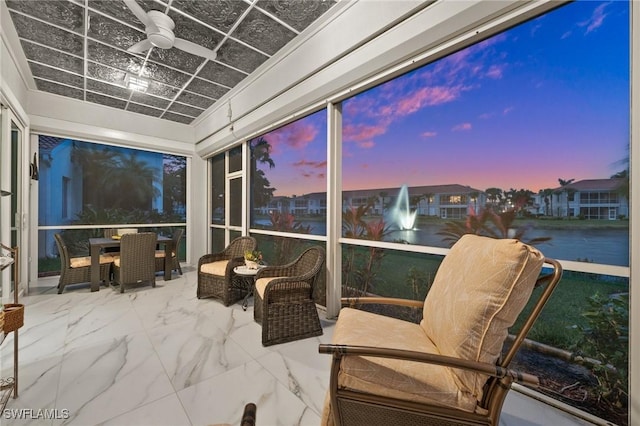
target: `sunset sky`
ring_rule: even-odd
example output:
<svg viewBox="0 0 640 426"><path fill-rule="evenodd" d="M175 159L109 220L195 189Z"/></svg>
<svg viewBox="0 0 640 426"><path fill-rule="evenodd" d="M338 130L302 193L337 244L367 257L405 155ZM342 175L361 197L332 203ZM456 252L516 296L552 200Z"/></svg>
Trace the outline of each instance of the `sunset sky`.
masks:
<svg viewBox="0 0 640 426"><path fill-rule="evenodd" d="M558 187L558 178L576 180L606 178L628 166L620 161L628 157L629 130L629 4L623 1L606 2L578 1L346 100L343 105L343 188L348 190L413 185L461 184L484 190L490 187L537 190ZM326 114L322 111L264 135L271 145L275 168L263 169L278 195L298 195L326 190Z"/></svg>

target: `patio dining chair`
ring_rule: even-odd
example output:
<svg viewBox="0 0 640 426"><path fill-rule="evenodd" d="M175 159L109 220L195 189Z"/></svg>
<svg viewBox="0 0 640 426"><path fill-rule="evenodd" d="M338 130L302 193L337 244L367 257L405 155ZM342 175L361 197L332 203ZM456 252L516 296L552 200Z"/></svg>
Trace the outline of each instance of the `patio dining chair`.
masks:
<svg viewBox="0 0 640 426"><path fill-rule="evenodd" d="M58 294L62 293L66 285L82 283L89 283L91 280L90 272L91 268L91 260L90 256L83 256L71 257L67 246L61 234L55 233L54 237L60 257L60 277L58 285ZM100 255L100 279L104 282L109 282L110 274L113 258L110 256Z"/></svg>
<svg viewBox="0 0 640 426"><path fill-rule="evenodd" d="M123 293L125 285L136 284L146 282L150 283L152 287L155 287L155 250L157 239L156 233L146 232L144 233L131 233L122 235L120 247L120 256L114 257L113 264L113 282L120 285L120 293Z"/></svg>
<svg viewBox="0 0 640 426"><path fill-rule="evenodd" d="M181 276L183 274L180 263L178 257L178 249L182 239L184 233L184 229L177 229L172 236L172 242L171 259L168 261L171 262L171 269L176 271L177 269ZM166 254L164 249L156 250L155 254L156 262L155 268L156 272L165 271L165 262L167 261L165 258Z"/></svg>
<svg viewBox="0 0 640 426"><path fill-rule="evenodd" d="M288 264L279 266L268 266L258 271L255 280L254 303L254 320L262 325L262 344L266 346L317 336L323 334L313 294L318 277L321 273L325 258L324 248L317 246L307 248L296 260Z"/></svg>
<svg viewBox="0 0 640 426"><path fill-rule="evenodd" d="M254 237L246 236L235 238L222 252L207 254L199 258L198 267L197 299L213 297L221 300L226 307L245 297L248 290L239 286L233 285L233 267L244 265L244 252L255 250L257 243Z"/></svg>
<svg viewBox="0 0 640 426"><path fill-rule="evenodd" d="M114 257L119 255L119 247L107 247L103 248L103 253ZM119 234L117 234L117 229L113 228L105 228L103 232L104 239L105 238L112 238Z"/></svg>
<svg viewBox="0 0 640 426"><path fill-rule="evenodd" d="M513 381L536 387L538 379L530 374L510 370L510 363L561 277L562 269L557 261L546 258L536 249L514 239L494 239L473 235L464 235L452 248L440 265L429 293L424 301L368 297L343 299L343 303L351 305L340 310L331 344L318 347L321 353L332 354L330 383L322 417L322 425L387 425L391 424L434 425L498 425L504 400ZM359 304L395 304L422 309L422 321L418 324L352 308ZM533 294L533 305L525 311L522 326L513 339L507 339L508 332Z"/></svg>

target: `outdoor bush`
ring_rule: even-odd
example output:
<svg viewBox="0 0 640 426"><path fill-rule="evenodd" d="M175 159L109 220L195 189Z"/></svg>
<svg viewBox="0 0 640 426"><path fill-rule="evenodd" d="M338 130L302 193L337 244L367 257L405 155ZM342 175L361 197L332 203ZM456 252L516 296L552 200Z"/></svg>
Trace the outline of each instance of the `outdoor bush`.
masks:
<svg viewBox="0 0 640 426"><path fill-rule="evenodd" d="M601 362L590 367L598 382L599 399L617 409L627 408L628 400L628 342L629 298L628 294L618 294L604 297L597 293L588 299L588 309L582 314L588 320L588 326L582 327L583 337L577 346L580 353L600 361Z"/></svg>
<svg viewBox="0 0 640 426"><path fill-rule="evenodd" d="M433 282L433 277L422 269L411 266L408 271L406 281L411 289L412 295L414 300L424 300ZM415 318L413 318L414 322L419 322L419 317L421 317L422 313L418 311L413 312Z"/></svg>
<svg viewBox="0 0 640 426"><path fill-rule="evenodd" d="M302 234L310 234L312 229L310 225L305 225L298 221L292 213L281 213L277 211L270 212L271 229L281 232L297 233ZM274 240L274 257L272 260L273 263L282 265L291 262L300 251L301 243L298 239L286 237L276 237Z"/></svg>
<svg viewBox="0 0 640 426"><path fill-rule="evenodd" d="M538 342L542 342L547 345L559 348L566 348L570 343L573 333L571 333L565 328L558 327L558 325L542 321L537 321L526 337L529 339Z"/></svg>
<svg viewBox="0 0 640 426"><path fill-rule="evenodd" d="M347 245L343 259L343 287L350 289L356 289L360 294L365 295L374 290L382 262L385 255L384 250L376 247L360 248ZM368 205L355 207L349 206L343 213L343 235L348 238L359 238L381 242L390 231L383 219L371 220L364 220L373 205Z"/></svg>

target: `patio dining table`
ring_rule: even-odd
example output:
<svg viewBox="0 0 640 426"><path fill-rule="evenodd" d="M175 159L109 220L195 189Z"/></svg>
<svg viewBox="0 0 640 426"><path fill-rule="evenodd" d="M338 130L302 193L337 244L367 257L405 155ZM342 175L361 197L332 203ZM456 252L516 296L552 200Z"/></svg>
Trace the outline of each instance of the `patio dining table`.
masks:
<svg viewBox="0 0 640 426"><path fill-rule="evenodd" d="M89 240L91 260L91 269L90 273L91 279L91 292L99 291L100 273L100 264L99 262L101 250L108 247L120 247L120 239L110 238L90 238ZM157 243L164 246L165 254L165 259L171 259L173 247L173 238L157 235ZM167 281L172 279L172 266L171 262L165 261L164 276L164 280Z"/></svg>

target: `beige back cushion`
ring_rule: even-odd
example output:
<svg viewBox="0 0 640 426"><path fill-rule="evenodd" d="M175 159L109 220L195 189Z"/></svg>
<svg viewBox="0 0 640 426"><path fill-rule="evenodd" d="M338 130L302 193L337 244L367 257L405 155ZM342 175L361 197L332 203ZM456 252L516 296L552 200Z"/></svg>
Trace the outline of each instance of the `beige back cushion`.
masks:
<svg viewBox="0 0 640 426"><path fill-rule="evenodd" d="M508 332L529 299L545 258L537 249L513 239L493 239L469 234L462 237L445 257L440 266L425 302L421 327L443 355L489 363L493 363L497 360ZM459 370L453 370L459 386L479 396L486 377Z"/></svg>

